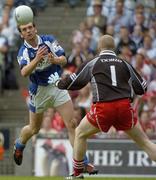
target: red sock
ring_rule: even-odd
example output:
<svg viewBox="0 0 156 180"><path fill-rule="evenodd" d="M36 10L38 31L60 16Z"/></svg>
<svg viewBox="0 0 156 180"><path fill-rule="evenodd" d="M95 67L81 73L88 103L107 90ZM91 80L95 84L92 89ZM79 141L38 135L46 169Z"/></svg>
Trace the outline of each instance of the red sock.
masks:
<svg viewBox="0 0 156 180"><path fill-rule="evenodd" d="M74 159L73 160L73 164L74 172L74 176L78 176L79 174L83 173L84 165L84 160L78 161Z"/></svg>

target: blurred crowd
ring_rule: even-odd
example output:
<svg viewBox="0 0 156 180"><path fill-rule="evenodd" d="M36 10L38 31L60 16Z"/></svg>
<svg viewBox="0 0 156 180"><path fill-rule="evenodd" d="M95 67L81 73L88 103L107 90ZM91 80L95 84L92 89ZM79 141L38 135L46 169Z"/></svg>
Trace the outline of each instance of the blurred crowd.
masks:
<svg viewBox="0 0 156 180"><path fill-rule="evenodd" d="M133 105L138 114L139 120L145 132L151 137L156 137L156 1L154 0L86 0L86 16L80 24L78 28L73 31L70 39L71 51L67 58L68 58L68 63L64 68L64 74L76 71L80 64L87 60L94 58L97 54L97 43L101 34L107 34L111 35L115 38L116 46L116 54L133 65L136 69L148 82L148 91L143 97L134 97ZM15 7L21 4L29 5L33 10L36 15L38 11L45 9L47 5L46 1L42 0L0 0L0 91L4 88L9 89L18 89L18 84L15 76L14 67L14 61L16 61L16 53L19 46L19 34L17 30L15 21L13 17L13 11ZM74 118L78 124L85 115L89 109L92 101L92 94L90 84L89 84L79 91L74 91L70 92L74 105ZM66 133L66 129L59 114L52 109L48 109L44 116L44 120L40 134L62 134L63 137ZM115 137L120 138L126 138L125 134L121 132L118 132L112 127L107 135L103 133L96 136L98 138L104 137L113 138ZM78 0L72 0L68 3L74 3L74 7L78 4Z"/></svg>

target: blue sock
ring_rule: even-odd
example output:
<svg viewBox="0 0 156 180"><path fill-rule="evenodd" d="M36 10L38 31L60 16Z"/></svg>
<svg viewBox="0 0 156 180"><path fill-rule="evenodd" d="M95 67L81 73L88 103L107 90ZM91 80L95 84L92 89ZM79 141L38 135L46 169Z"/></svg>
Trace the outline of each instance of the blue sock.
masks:
<svg viewBox="0 0 156 180"><path fill-rule="evenodd" d="M25 148L25 144L23 144L21 143L19 137L17 140L16 138L15 144L16 148L22 150Z"/></svg>
<svg viewBox="0 0 156 180"><path fill-rule="evenodd" d="M89 162L89 160L87 156L85 154L84 161L84 165L87 165Z"/></svg>

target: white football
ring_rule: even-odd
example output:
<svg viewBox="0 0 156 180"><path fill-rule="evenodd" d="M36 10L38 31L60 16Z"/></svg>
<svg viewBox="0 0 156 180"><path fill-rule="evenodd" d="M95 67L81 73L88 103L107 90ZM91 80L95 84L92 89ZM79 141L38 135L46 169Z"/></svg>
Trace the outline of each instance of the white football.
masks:
<svg viewBox="0 0 156 180"><path fill-rule="evenodd" d="M25 5L21 5L16 8L15 9L14 13L15 19L18 25L23 25L27 24L31 22L33 22L34 16L33 12L31 8Z"/></svg>

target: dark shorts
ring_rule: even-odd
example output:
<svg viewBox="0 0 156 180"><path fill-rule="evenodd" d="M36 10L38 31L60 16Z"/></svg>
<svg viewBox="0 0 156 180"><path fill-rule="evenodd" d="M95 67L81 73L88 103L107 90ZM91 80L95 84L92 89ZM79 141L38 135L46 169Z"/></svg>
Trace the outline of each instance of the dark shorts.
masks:
<svg viewBox="0 0 156 180"><path fill-rule="evenodd" d="M104 132L106 132L111 128L109 127L113 126L117 129L115 130L124 130L122 131L128 130L135 126L135 125L137 122L137 117L134 112L133 108L131 106L129 99L120 99L122 100L118 100L109 102L100 102L93 104L92 105L90 110L87 114L87 118L90 123L97 128Z"/></svg>

